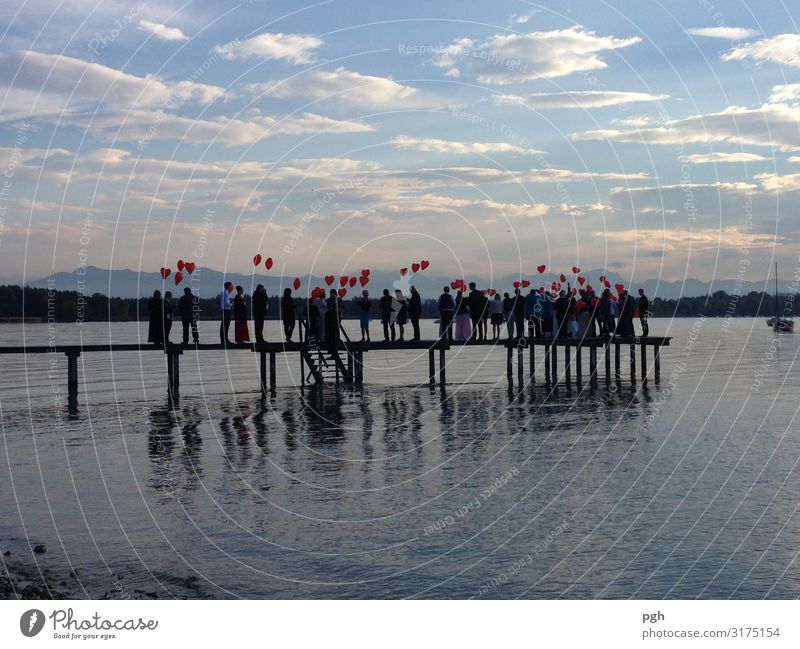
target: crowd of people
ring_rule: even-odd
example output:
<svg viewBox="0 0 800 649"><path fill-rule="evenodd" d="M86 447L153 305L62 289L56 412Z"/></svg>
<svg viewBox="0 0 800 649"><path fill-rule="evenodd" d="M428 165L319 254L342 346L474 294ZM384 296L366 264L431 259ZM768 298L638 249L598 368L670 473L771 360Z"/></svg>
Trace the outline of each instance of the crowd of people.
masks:
<svg viewBox="0 0 800 649"><path fill-rule="evenodd" d="M541 292L533 288L526 296L518 288L501 296L499 292L478 289L475 282L471 282L468 290L458 290L454 296L446 285L437 302L440 338L465 342L500 340L504 326L509 340L524 337L551 338L577 338L601 336L635 337L634 319L639 318L643 338L648 336L649 301L642 288L637 299L623 289L614 297L608 287L598 296L591 288ZM303 319L308 327L308 334L320 343L335 344L340 340L344 302L335 289L330 289L328 297L321 289L305 301L306 308L300 314L290 288L286 288L279 305L285 340L291 342L298 319ZM168 344L174 317L180 317L182 325L182 343L188 346L190 331L194 345L198 343L198 300L187 286L182 297L174 304L172 293L168 291L162 296L157 289L149 301L149 322L148 341L159 345ZM399 290L384 289L377 303L377 311L380 316L384 342L405 341L406 325L411 325L411 341L419 341L423 299L417 289L411 285L409 297ZM248 305L243 287L226 282L217 299L220 313L220 343L225 345L250 343ZM268 295L263 285L259 284L250 299L256 344L265 342L264 323L268 313ZM365 289L354 301L357 308L362 342L370 342L370 325L373 314L373 300ZM234 321L234 342L229 339L230 323Z"/></svg>

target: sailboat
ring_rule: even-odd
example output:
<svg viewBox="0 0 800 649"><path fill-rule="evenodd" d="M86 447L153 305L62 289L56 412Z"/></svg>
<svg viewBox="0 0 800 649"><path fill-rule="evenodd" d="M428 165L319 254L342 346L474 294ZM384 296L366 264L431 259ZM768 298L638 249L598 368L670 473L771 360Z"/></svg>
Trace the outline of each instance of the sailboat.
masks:
<svg viewBox="0 0 800 649"><path fill-rule="evenodd" d="M792 316L779 315L778 283L778 278L777 261L775 267L775 293L774 297L775 307L775 315L767 320L767 325L771 327L775 332L788 333L793 333L794 329L794 322Z"/></svg>

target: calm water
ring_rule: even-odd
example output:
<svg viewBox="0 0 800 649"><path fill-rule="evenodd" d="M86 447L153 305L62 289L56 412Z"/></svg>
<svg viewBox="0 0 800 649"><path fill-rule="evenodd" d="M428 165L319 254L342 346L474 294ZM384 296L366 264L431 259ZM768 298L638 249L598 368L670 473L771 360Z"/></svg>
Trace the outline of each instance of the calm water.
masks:
<svg viewBox="0 0 800 649"><path fill-rule="evenodd" d="M173 409L166 400L164 356L156 352L82 356L80 413L70 418L63 404L67 366L62 356L0 356L0 409L3 443L0 465L0 546L13 550L9 560L35 565L25 540L49 546L37 564L62 575L77 572L68 585L78 598L143 590L163 597L392 598L797 597L800 593L800 515L800 437L796 420L800 335L776 338L761 320L653 320L652 333L674 335L673 346L663 351L661 385L609 387L548 391L542 383L507 389L503 349L467 348L449 353L447 389L427 388L427 354L373 352L366 355L365 388L357 393L299 392L296 356L279 360L278 397L261 402L255 354L243 351L183 355L181 366L181 397ZM145 325L58 325L57 342L128 342L146 334ZM1 325L0 344L47 342L47 325ZM216 339L214 322L200 330L206 342Z"/></svg>

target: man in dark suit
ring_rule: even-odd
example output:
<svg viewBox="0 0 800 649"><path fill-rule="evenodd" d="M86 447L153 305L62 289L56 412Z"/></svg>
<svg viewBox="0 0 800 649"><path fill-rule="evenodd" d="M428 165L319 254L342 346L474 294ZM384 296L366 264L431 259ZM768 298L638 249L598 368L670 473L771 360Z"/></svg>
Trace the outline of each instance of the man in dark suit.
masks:
<svg viewBox="0 0 800 649"><path fill-rule="evenodd" d="M183 296L179 299L178 304L180 310L183 333L183 345L189 345L189 329L191 328L193 343L198 345L199 339L197 323L199 307L196 297L192 293L191 288L185 287Z"/></svg>
<svg viewBox="0 0 800 649"><path fill-rule="evenodd" d="M483 318L483 314L486 306L483 293L476 288L476 283L472 281L469 285L470 291L468 298L469 312L472 325L471 341L484 340L484 335L481 326L481 322Z"/></svg>
<svg viewBox="0 0 800 649"><path fill-rule="evenodd" d="M392 298L388 289L384 289L383 294L379 301L379 309L381 314L381 318L383 326L384 336L384 341L389 341L390 331L391 328L391 340L394 341L396 336L395 324L392 318Z"/></svg>
<svg viewBox="0 0 800 649"><path fill-rule="evenodd" d="M455 305L453 298L450 294L450 288L444 285L443 292L438 299L438 308L440 315L440 338L447 340L452 340L453 336L452 327L454 315Z"/></svg>
<svg viewBox="0 0 800 649"><path fill-rule="evenodd" d="M642 337L649 337L649 326L648 322L649 312L649 300L645 294L644 289L639 288L638 293L639 293L638 306L640 323L642 328Z"/></svg>
<svg viewBox="0 0 800 649"><path fill-rule="evenodd" d="M413 336L412 340L419 341L420 339L420 333L419 322L421 315L421 297L415 286L410 286L411 296L409 300L408 309L409 316L413 329Z"/></svg>
<svg viewBox="0 0 800 649"><path fill-rule="evenodd" d="M251 298L256 343L261 343L265 342L263 335L264 322L267 314L268 306L268 296L263 284L258 284Z"/></svg>

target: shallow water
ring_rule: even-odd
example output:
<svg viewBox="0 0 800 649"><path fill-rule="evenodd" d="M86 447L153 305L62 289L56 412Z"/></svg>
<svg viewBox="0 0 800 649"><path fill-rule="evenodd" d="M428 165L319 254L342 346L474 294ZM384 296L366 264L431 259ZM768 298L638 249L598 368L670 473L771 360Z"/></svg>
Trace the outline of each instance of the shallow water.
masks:
<svg viewBox="0 0 800 649"><path fill-rule="evenodd" d="M464 348L448 352L447 388L428 388L426 352L372 352L365 355L365 387L358 391L300 391L297 356L279 356L277 397L261 401L256 354L245 351L186 353L181 360L181 396L173 408L166 398L164 355L157 352L82 355L79 413L70 417L65 407L66 361L57 355L1 356L0 400L3 446L0 467L0 547L12 549L10 560L78 576L67 584L77 598L143 590L164 597L219 597L658 598L797 597L800 593L797 538L800 531L800 438L796 421L800 336L775 337L762 320L653 320L652 334L674 336L671 348L663 349L661 384L600 383L596 390L545 386L541 367L534 385L507 387L504 349ZM52 332L59 343L131 342L146 334L146 322L74 325L0 325L0 344L45 344ZM32 556L27 541L48 544L47 554ZM215 323L203 323L201 339L215 341ZM269 323L271 339L278 339L278 323Z"/></svg>

